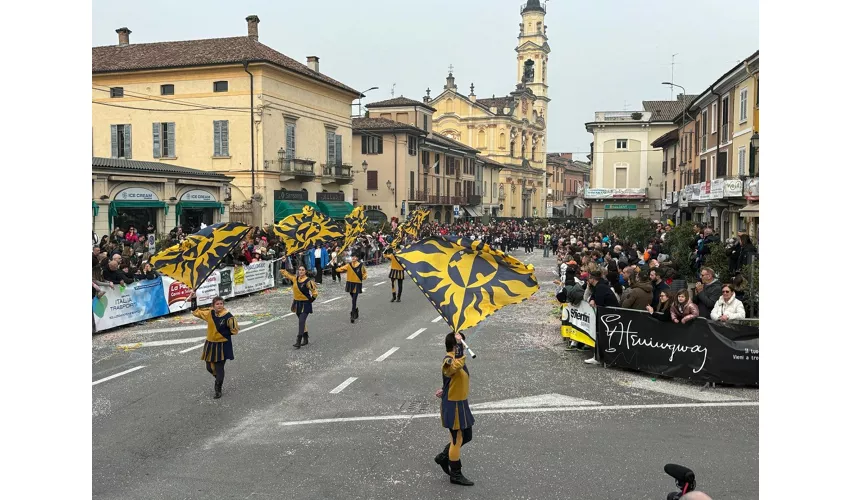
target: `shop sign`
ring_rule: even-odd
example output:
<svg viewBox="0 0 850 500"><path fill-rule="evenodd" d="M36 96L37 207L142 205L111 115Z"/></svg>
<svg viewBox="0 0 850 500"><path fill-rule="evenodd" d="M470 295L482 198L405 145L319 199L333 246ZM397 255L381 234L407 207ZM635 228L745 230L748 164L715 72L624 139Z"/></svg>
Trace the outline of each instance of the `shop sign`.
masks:
<svg viewBox="0 0 850 500"><path fill-rule="evenodd" d="M137 187L132 187L123 190L116 194L115 199L117 201L160 201L157 195L148 189Z"/></svg>
<svg viewBox="0 0 850 500"><path fill-rule="evenodd" d="M743 182L739 179L726 179L724 185L723 190L723 194L724 198L741 197L743 189Z"/></svg>
<svg viewBox="0 0 850 500"><path fill-rule="evenodd" d="M308 195L306 191L302 190L274 190L274 199L281 201L308 201Z"/></svg>
<svg viewBox="0 0 850 500"><path fill-rule="evenodd" d="M585 190L585 199L600 199L619 198L623 199L638 198L642 198L646 197L646 189L642 188L589 188Z"/></svg>
<svg viewBox="0 0 850 500"><path fill-rule="evenodd" d="M747 200L759 200L759 177L747 179L744 186L744 195Z"/></svg>
<svg viewBox="0 0 850 500"><path fill-rule="evenodd" d="M203 190L191 190L184 193L181 197L181 201L196 201L213 202L217 201L213 195L207 191Z"/></svg>
<svg viewBox="0 0 850 500"><path fill-rule="evenodd" d="M316 192L316 202L320 201L324 202L329 201L345 201L343 192Z"/></svg>
<svg viewBox="0 0 850 500"><path fill-rule="evenodd" d="M637 210L637 204L605 204L604 207L605 210Z"/></svg>

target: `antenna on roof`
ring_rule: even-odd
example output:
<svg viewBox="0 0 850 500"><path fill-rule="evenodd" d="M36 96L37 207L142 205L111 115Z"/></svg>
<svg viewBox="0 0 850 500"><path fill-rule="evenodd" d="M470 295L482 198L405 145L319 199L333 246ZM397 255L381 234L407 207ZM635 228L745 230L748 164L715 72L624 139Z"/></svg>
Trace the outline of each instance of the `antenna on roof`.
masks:
<svg viewBox="0 0 850 500"><path fill-rule="evenodd" d="M392 84L391 93L391 97L394 97L394 88L395 90L396 83L394 83Z"/></svg>

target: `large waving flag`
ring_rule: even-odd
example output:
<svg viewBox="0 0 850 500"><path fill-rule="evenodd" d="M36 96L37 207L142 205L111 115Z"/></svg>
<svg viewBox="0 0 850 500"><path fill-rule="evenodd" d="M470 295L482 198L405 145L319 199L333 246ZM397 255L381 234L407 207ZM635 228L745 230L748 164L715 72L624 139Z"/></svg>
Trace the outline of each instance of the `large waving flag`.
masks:
<svg viewBox="0 0 850 500"><path fill-rule="evenodd" d="M286 253L289 255L303 251L310 247L326 243L336 239L341 239L344 235L341 225L324 214L316 211L309 205L304 205L302 213L289 215L273 227L275 234L280 237L286 246Z"/></svg>
<svg viewBox="0 0 850 500"><path fill-rule="evenodd" d="M343 219L344 225L344 239L343 244L339 251L340 253L353 244L358 236L365 230L366 222L363 206L358 206L348 215Z"/></svg>
<svg viewBox="0 0 850 500"><path fill-rule="evenodd" d="M533 272L534 268L480 241L474 241L455 236L449 237L432 236L415 242L396 253L396 257L416 284L456 333L473 327L504 306L521 302L533 295L540 288Z"/></svg>
<svg viewBox="0 0 850 500"><path fill-rule="evenodd" d="M414 240L418 238L422 224L426 221L430 211L429 209L418 209L411 213L408 219L398 226L394 232L391 246L393 249L397 249L405 238L407 235L414 239Z"/></svg>
<svg viewBox="0 0 850 500"><path fill-rule="evenodd" d="M181 282L190 288L197 289L218 266L231 249L238 245L251 228L243 223L233 222L227 222L211 225L191 235L187 236L183 242L161 251L151 258L151 264L161 273Z"/></svg>

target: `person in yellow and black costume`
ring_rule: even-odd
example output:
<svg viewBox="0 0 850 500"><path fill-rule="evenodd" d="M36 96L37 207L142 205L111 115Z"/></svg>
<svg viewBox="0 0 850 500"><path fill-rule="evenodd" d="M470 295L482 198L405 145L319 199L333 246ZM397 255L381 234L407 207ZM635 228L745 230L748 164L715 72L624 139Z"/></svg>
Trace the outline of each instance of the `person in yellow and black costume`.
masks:
<svg viewBox="0 0 850 500"><path fill-rule="evenodd" d="M360 260L360 255L354 252L351 257L351 262L335 269L339 273L346 272L346 284L345 291L351 295L352 301L352 309L350 315L350 320L353 324L359 317L359 309L357 306L357 297L363 290L363 283L367 278L367 270Z"/></svg>
<svg viewBox="0 0 850 500"><path fill-rule="evenodd" d="M466 340L464 335L456 333L450 333L445 337L446 353L443 359L442 368L443 387L436 392L437 397L441 398L441 417L442 425L450 431L451 440L442 452L436 456L434 460L450 477L450 483L468 486L474 485L472 481L463 476L460 458L461 447L472 440L472 427L474 423L474 418L471 412L468 400L469 384L469 371L465 364L466 358L461 340Z"/></svg>
<svg viewBox="0 0 850 500"><path fill-rule="evenodd" d="M221 397L225 371L225 361L234 359L232 343L232 336L238 334L239 327L235 317L224 308L224 298L217 296L213 299L212 308L198 308L194 292L192 292L192 314L197 317L207 322L207 337L203 346L201 358L206 364L206 369L215 377L214 392L214 398L217 399Z"/></svg>
<svg viewBox="0 0 850 500"><path fill-rule="evenodd" d="M281 270L281 274L287 279L293 283L293 303L291 307L291 312L295 313L298 318L298 332L296 342L293 346L297 349L309 343L309 337L306 325L308 315L313 312L312 304L319 295L316 285L307 275L306 268L300 265L296 272L298 276L294 276L284 269Z"/></svg>
<svg viewBox="0 0 850 500"><path fill-rule="evenodd" d="M391 281L392 297L391 302L401 302L401 297L403 289L403 283L405 275L404 269L395 256L392 249L388 248L384 254L384 257L390 260L390 270L389 277ZM398 290L396 293L396 281L398 281Z"/></svg>

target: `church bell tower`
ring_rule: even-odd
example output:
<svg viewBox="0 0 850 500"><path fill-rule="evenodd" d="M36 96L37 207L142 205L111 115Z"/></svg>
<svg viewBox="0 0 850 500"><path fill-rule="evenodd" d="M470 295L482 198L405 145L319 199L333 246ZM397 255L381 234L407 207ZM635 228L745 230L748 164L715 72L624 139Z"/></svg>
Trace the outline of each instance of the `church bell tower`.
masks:
<svg viewBox="0 0 850 500"><path fill-rule="evenodd" d="M528 0L521 8L521 17L522 17L516 50L517 54L517 83L530 89L537 97L534 107L538 114L547 118L548 88L548 56L550 49L547 40L547 28L545 24L546 7L538 0Z"/></svg>

